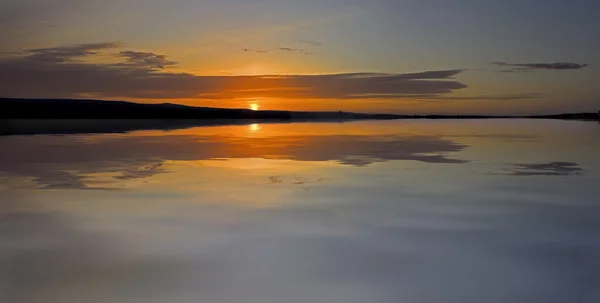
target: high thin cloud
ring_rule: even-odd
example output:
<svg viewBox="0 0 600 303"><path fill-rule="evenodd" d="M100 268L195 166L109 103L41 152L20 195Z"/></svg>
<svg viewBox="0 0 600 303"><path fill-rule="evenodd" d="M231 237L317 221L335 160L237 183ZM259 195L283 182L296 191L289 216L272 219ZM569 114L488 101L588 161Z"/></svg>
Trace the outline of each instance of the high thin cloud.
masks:
<svg viewBox="0 0 600 303"><path fill-rule="evenodd" d="M323 43L317 41L307 40L298 40L299 43L306 44L314 47L318 47L323 45Z"/></svg>
<svg viewBox="0 0 600 303"><path fill-rule="evenodd" d="M146 67L150 68L163 69L169 66L177 65L177 62L167 60L165 55L159 55L149 52L124 51L119 54L127 59L127 62L125 64L132 66L144 68Z"/></svg>
<svg viewBox="0 0 600 303"><path fill-rule="evenodd" d="M511 68L506 70L503 70L503 72L511 72L528 71L551 70L575 70L584 68L589 66L589 64L584 64L564 62L552 63L517 63L515 64L503 62L493 62L493 64L497 66Z"/></svg>
<svg viewBox="0 0 600 303"><path fill-rule="evenodd" d="M81 44L79 45L49 48L31 49L27 50L23 53L24 59L41 61L53 63L74 62L84 57L98 55L100 50L115 48L120 46L120 44L116 42L109 42L105 43Z"/></svg>
<svg viewBox="0 0 600 303"><path fill-rule="evenodd" d="M451 93L467 86L453 78L464 70L448 70L401 74L362 73L306 75L220 76L202 76L186 73L166 72L163 68L175 64L164 56L151 53L124 51L114 57L125 60L119 64L77 61L79 58L96 55L101 50L118 44L91 44L27 51L17 57L11 56L0 60L0 95L8 97L67 97L90 96L101 98L187 98L214 99L245 98L259 93L263 97L273 97L299 99L400 99L426 97L431 98ZM39 60L40 56L46 60Z"/></svg>
<svg viewBox="0 0 600 303"><path fill-rule="evenodd" d="M300 53L305 55L309 55L316 54L314 53L302 48L295 48L285 47L281 47L276 50L281 51L285 53Z"/></svg>
<svg viewBox="0 0 600 303"><path fill-rule="evenodd" d="M245 47L244 52L248 52L265 53L269 53L269 50L261 49L252 49L246 48Z"/></svg>
<svg viewBox="0 0 600 303"><path fill-rule="evenodd" d="M536 99L541 97L544 95L537 93L529 93L525 94L515 94L493 95L485 95L463 96L435 96L434 99L447 100L509 100L532 99Z"/></svg>
<svg viewBox="0 0 600 303"><path fill-rule="evenodd" d="M281 47L269 50L263 49L256 49L244 48L243 51L245 52L266 53L273 53L277 54L288 53L297 53L307 55L311 55L316 53L312 52L311 52L305 49L300 48L282 47Z"/></svg>
<svg viewBox="0 0 600 303"><path fill-rule="evenodd" d="M288 52L293 52L304 51L303 49L293 48L285 47L281 47L277 49L283 51Z"/></svg>

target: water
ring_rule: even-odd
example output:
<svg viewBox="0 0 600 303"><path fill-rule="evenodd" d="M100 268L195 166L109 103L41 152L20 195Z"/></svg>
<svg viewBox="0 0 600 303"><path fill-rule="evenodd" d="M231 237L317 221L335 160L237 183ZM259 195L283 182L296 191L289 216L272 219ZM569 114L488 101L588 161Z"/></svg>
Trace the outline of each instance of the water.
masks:
<svg viewBox="0 0 600 303"><path fill-rule="evenodd" d="M166 131L141 131L124 134L9 136L0 139L0 302L14 303L177 302L262 302L391 302L465 303L600 302L600 125L592 122L529 120L461 120L453 121L369 121L345 123L312 123L215 126Z"/></svg>

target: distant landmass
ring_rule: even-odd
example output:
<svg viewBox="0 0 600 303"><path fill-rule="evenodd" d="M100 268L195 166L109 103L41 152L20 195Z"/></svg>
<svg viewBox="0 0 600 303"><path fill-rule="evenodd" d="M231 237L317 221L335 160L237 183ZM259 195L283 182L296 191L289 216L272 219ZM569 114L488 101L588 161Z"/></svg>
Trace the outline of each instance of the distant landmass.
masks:
<svg viewBox="0 0 600 303"><path fill-rule="evenodd" d="M169 103L147 104L119 101L60 99L32 99L0 98L0 135L15 134L101 132L123 132L140 129L171 129L207 125L240 124L276 122L329 121L343 121L367 119L389 120L394 119L467 119L512 118L555 119L599 121L599 113L581 113L531 116L450 115L413 115L356 113L339 111L321 112L299 111L260 110L201 107L195 107Z"/></svg>
<svg viewBox="0 0 600 303"><path fill-rule="evenodd" d="M344 112L310 112L267 110L259 110L223 108L197 107L169 103L153 104L148 104L119 101L58 99L16 99L0 98L0 118L23 119L201 119L205 120L222 119L252 119L265 120L274 119L278 120L329 119L396 119L405 117L400 115L386 114L367 114Z"/></svg>
<svg viewBox="0 0 600 303"><path fill-rule="evenodd" d="M325 112L302 111L260 110L201 107L188 106L170 103L148 104L120 101L109 101L84 99L80 100L74 99L32 99L0 98L0 118L8 119L276 119L280 120L293 119L425 119L450 119L463 118L467 119L484 118L535 118L560 119L598 120L598 113L583 113L548 115L530 116L503 116L481 115L411 115L389 114L368 114L337 111Z"/></svg>

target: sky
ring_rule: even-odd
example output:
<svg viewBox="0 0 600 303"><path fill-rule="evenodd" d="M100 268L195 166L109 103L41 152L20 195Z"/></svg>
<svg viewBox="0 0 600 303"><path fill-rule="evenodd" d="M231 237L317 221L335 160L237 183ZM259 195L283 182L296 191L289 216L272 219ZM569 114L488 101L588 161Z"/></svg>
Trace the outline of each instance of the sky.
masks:
<svg viewBox="0 0 600 303"><path fill-rule="evenodd" d="M321 0L170 0L3 0L0 5L0 97L53 98L86 98L157 103L169 102L200 106L264 109L357 111L362 112L417 113L541 114L600 110L600 23L600 2L593 0Z"/></svg>

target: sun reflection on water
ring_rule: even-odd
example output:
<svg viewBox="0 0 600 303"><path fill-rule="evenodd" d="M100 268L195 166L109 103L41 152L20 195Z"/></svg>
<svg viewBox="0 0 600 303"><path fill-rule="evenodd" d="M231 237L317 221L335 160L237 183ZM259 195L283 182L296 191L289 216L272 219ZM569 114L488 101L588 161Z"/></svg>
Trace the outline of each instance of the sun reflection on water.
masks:
<svg viewBox="0 0 600 303"><path fill-rule="evenodd" d="M260 131L261 127L260 124L253 124L249 125L249 130L252 132L256 132Z"/></svg>

